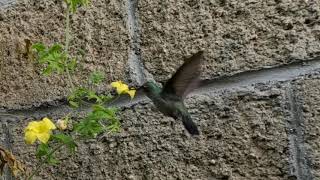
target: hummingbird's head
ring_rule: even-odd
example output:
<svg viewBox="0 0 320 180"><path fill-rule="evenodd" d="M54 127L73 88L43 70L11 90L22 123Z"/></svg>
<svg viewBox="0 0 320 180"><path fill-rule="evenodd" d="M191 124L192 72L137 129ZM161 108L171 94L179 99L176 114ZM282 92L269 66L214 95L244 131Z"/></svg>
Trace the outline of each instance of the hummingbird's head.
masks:
<svg viewBox="0 0 320 180"><path fill-rule="evenodd" d="M142 89L147 92L152 90L152 87L156 84L152 83L154 82L148 81L142 85Z"/></svg>
<svg viewBox="0 0 320 180"><path fill-rule="evenodd" d="M142 85L142 88L144 92L148 94L159 93L161 92L161 88L154 82L150 81L148 81Z"/></svg>

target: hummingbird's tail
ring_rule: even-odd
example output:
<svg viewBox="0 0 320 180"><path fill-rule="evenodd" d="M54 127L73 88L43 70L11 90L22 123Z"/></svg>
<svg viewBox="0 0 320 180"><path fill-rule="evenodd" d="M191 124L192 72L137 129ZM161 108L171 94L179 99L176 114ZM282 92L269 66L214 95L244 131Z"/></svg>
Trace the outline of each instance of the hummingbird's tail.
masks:
<svg viewBox="0 0 320 180"><path fill-rule="evenodd" d="M198 135L200 134L198 129L196 125L192 120L191 116L189 114L186 114L182 115L182 121L184 126L191 135Z"/></svg>

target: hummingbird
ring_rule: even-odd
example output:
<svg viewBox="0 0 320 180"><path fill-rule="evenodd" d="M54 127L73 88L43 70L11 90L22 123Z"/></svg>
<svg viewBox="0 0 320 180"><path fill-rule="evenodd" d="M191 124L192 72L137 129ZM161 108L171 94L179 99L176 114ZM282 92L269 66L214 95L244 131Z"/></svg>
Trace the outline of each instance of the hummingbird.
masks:
<svg viewBox="0 0 320 180"><path fill-rule="evenodd" d="M142 85L142 90L146 93L147 97L151 99L153 103L157 108L160 112L167 116L173 117L175 119L181 119L184 126L188 132L192 135L198 135L200 134L196 124L193 122L191 117L184 103L185 97L200 84L200 69L201 61L203 58L203 51L199 51L199 52L186 59L182 66L178 69L174 75L166 82L163 88L162 88L152 81L148 81Z"/></svg>

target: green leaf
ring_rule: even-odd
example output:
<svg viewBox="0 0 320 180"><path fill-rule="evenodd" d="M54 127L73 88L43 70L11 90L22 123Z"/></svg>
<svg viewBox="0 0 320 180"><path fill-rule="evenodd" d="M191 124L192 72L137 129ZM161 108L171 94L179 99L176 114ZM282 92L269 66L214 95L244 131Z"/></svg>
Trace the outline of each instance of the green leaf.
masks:
<svg viewBox="0 0 320 180"><path fill-rule="evenodd" d="M39 159L44 156L47 156L49 153L50 149L48 145L43 143L41 143L38 147L36 153L36 157Z"/></svg>
<svg viewBox="0 0 320 180"><path fill-rule="evenodd" d="M81 87L76 88L78 89L73 90L71 94L68 96L68 100L71 106L77 108L80 106L83 99L86 98L87 95L89 91L87 88Z"/></svg>
<svg viewBox="0 0 320 180"><path fill-rule="evenodd" d="M53 139L58 141L59 142L66 144L71 143L69 142L73 142L73 138L71 136L63 134L59 133L61 134L58 134L52 135Z"/></svg>
<svg viewBox="0 0 320 180"><path fill-rule="evenodd" d="M56 165L60 163L60 161L55 158L55 157L51 155L51 157L50 155L47 161L48 164L52 165Z"/></svg>
<svg viewBox="0 0 320 180"><path fill-rule="evenodd" d="M108 95L100 95L100 99L101 97L102 102L106 102L110 101L113 97L114 96Z"/></svg>
<svg viewBox="0 0 320 180"><path fill-rule="evenodd" d="M59 52L63 51L63 45L56 43L57 44L53 44L49 49L48 53L50 54L55 52Z"/></svg>
<svg viewBox="0 0 320 180"><path fill-rule="evenodd" d="M74 72L75 69L77 64L77 60L75 58L71 59L68 63L68 65L67 65L69 70L73 72Z"/></svg>
<svg viewBox="0 0 320 180"><path fill-rule="evenodd" d="M80 135L89 138L93 138L97 136L95 135L102 133L104 130L103 126L101 125L97 119L92 119L89 117L86 118L82 120L82 121L75 125L75 129L74 130L80 134Z"/></svg>
<svg viewBox="0 0 320 180"><path fill-rule="evenodd" d="M108 119L112 119L114 115L111 113L109 113L109 108L106 108L101 105L94 105L92 106L93 110L93 113L92 111L93 116L94 116L99 119L101 120Z"/></svg>
<svg viewBox="0 0 320 180"><path fill-rule="evenodd" d="M45 68L42 72L42 74L46 76L51 74L53 70L52 71L52 67L48 66L50 67Z"/></svg>
<svg viewBox="0 0 320 180"><path fill-rule="evenodd" d="M113 122L107 127L109 131L114 133L115 132L119 132L121 127L120 121L117 119L113 119Z"/></svg>
<svg viewBox="0 0 320 180"><path fill-rule="evenodd" d="M104 111L105 111L106 108L104 106L100 105L94 105L92 106L93 112Z"/></svg>
<svg viewBox="0 0 320 180"><path fill-rule="evenodd" d="M75 130L83 136L92 138L96 136L96 135L108 130L112 132L116 132L119 131L120 127L120 123L116 116L116 113L117 109L115 108L105 108L104 106L96 104L92 106L93 110L92 112L88 114L85 118L75 125ZM107 124L106 126L103 124Z"/></svg>
<svg viewBox="0 0 320 180"><path fill-rule="evenodd" d="M52 135L53 139L57 141L66 145L72 154L73 153L74 153L76 149L77 146L72 137L68 135L64 134L54 134L56 135Z"/></svg>
<svg viewBox="0 0 320 180"><path fill-rule="evenodd" d="M71 106L74 107L78 108L84 100L85 101L90 101L94 100L96 102L94 103L102 104L110 100L113 97L110 95L97 95L96 92L93 91L83 87L80 87L76 89L68 96L68 100Z"/></svg>
<svg viewBox="0 0 320 180"><path fill-rule="evenodd" d="M94 71L96 72L91 73L89 77L89 81L93 84L97 85L101 83L104 79L104 75L103 73L99 71Z"/></svg>
<svg viewBox="0 0 320 180"><path fill-rule="evenodd" d="M102 103L102 99L97 95L96 94L94 91L88 91L86 97L87 98L89 99L87 100L94 100L98 103Z"/></svg>
<svg viewBox="0 0 320 180"><path fill-rule="evenodd" d="M50 154L52 150L49 146L48 144L41 143L38 147L36 152L36 156L39 160L40 159L43 157L47 159L46 163L53 165L55 165L59 163L59 161L58 160L54 158L53 154Z"/></svg>
<svg viewBox="0 0 320 180"><path fill-rule="evenodd" d="M108 108L103 107L105 106L99 105L94 105L92 106L93 110L93 113L101 119L112 119L116 117L117 108L112 107Z"/></svg>
<svg viewBox="0 0 320 180"><path fill-rule="evenodd" d="M79 103L74 101L69 101L69 104L74 108L79 108Z"/></svg>
<svg viewBox="0 0 320 180"><path fill-rule="evenodd" d="M68 69L68 65L65 63L69 56L65 53L62 45L60 44L55 44L50 47L50 46L47 47L41 43L35 43L37 44L33 45L33 49L37 52L37 59L40 64L44 66L42 74L43 73L44 75L48 75L54 72L56 72L60 74L64 72L67 67Z"/></svg>
<svg viewBox="0 0 320 180"><path fill-rule="evenodd" d="M65 0L65 1L69 7L69 10L73 13L75 13L78 7L85 6L87 6L89 4L90 0Z"/></svg>
<svg viewBox="0 0 320 180"><path fill-rule="evenodd" d="M40 52L45 50L46 48L44 44L42 43L36 43L32 45L31 48L35 51Z"/></svg>

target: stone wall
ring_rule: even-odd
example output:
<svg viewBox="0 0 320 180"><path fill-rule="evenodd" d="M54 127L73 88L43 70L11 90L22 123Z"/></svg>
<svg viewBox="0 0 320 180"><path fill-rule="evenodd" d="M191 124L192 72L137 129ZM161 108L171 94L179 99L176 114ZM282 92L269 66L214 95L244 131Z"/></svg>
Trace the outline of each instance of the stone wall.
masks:
<svg viewBox="0 0 320 180"><path fill-rule="evenodd" d="M147 78L153 78L160 82L165 82L183 62L183 59L201 49L205 51L202 72L203 85L189 96L185 102L191 115L201 131L201 135L197 137L190 137L180 123L160 114L144 95L133 101L124 100L118 103L123 107L121 112L122 128L120 133L106 136L95 141L88 141L81 145L76 155L62 160L62 166L55 168L47 168L41 171L39 179L215 179L245 180L250 179L296 179L301 180L320 179L320 6L320 0L274 0L268 1L246 0L171 1L167 0L130 0L122 1L110 0L102 1L94 0L89 8L81 10L72 18L74 39L72 48L76 51L82 48L85 52L83 69L77 75L77 83L82 85L84 77L94 70L102 70L107 76L107 81L100 87L100 91L107 90L110 82L121 79L135 86L141 85ZM63 3L59 0L0 0L0 143L9 149L29 166L33 166L34 150L23 142L23 128L32 119L38 119L47 116L55 119L61 117L70 111L64 101L67 91L65 77L43 77L35 64L25 57L26 41L52 43L63 40L64 26ZM12 179L8 173L2 179Z"/></svg>

